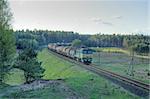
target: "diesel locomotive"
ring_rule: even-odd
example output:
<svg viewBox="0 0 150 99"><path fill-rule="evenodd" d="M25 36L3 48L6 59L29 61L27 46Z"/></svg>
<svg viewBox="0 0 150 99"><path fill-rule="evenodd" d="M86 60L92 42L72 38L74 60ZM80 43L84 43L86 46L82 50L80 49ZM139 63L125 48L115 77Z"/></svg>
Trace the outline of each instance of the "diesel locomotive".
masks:
<svg viewBox="0 0 150 99"><path fill-rule="evenodd" d="M65 56L71 58L80 62L82 62L86 64L91 64L92 62L92 60L93 50L87 47L76 48L71 46L66 45L54 44L48 44L48 49L52 51L56 52Z"/></svg>

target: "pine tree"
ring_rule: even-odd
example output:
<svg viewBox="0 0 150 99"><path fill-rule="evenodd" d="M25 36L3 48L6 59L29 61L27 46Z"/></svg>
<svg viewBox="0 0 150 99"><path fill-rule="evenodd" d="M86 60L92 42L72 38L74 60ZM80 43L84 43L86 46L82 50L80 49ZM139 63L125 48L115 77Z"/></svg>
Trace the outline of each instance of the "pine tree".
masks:
<svg viewBox="0 0 150 99"><path fill-rule="evenodd" d="M37 53L32 49L34 48L28 48L30 49L25 49L24 51L20 53L16 63L16 68L18 68L24 71L24 75L26 79L26 83L29 83L33 81L34 80L40 79L42 77L45 70L41 67L41 62L38 62L36 57L37 55Z"/></svg>
<svg viewBox="0 0 150 99"><path fill-rule="evenodd" d="M10 24L12 16L12 15L8 6L8 2L5 0L0 0L0 82L1 84L4 78L5 74L7 74L11 67L13 63L13 59L15 55L15 38L13 32L13 31L10 26L12 24Z"/></svg>

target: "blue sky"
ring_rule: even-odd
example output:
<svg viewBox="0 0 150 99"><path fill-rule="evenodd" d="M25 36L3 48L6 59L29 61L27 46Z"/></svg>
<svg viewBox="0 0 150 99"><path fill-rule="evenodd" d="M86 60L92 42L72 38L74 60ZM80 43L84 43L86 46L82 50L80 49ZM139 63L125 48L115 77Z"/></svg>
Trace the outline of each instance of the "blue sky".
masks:
<svg viewBox="0 0 150 99"><path fill-rule="evenodd" d="M149 16L150 16L149 12L150 8L149 7L150 3L149 0L87 0L54 0L56 1L48 0L9 0L10 6L13 13L14 20L13 21L13 28L16 29L39 29L58 30L71 31L78 32L82 34L95 34L100 32L102 33L106 33L110 34L114 33L118 34L118 33L122 34L139 33L143 33L147 34L150 33L150 23Z"/></svg>

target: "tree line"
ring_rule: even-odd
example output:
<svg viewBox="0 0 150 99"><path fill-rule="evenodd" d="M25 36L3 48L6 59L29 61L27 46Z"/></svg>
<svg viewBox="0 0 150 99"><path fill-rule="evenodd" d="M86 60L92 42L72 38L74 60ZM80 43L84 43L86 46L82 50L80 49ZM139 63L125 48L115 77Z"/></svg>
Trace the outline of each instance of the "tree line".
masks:
<svg viewBox="0 0 150 99"><path fill-rule="evenodd" d="M135 52L140 53L149 53L150 41L150 36L142 35L143 34L135 35L119 35L114 34L110 35L106 34L102 34L88 35L82 35L78 33L75 33L71 31L57 31L39 30L17 30L19 31L15 31L16 41L17 48L20 49L28 48L28 47L32 46L36 49L41 46L43 45L47 45L49 43L70 43L74 40L81 40L83 45L90 47L118 47L127 49L131 49L132 48Z"/></svg>

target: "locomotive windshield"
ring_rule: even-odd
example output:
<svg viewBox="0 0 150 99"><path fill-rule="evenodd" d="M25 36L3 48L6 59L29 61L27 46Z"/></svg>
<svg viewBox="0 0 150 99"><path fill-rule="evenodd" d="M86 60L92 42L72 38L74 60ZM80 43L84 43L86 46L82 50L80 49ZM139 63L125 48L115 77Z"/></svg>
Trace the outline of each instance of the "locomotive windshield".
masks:
<svg viewBox="0 0 150 99"><path fill-rule="evenodd" d="M92 54L92 51L90 50L87 51L88 54Z"/></svg>
<svg viewBox="0 0 150 99"><path fill-rule="evenodd" d="M83 50L83 54L92 54L92 50Z"/></svg>

